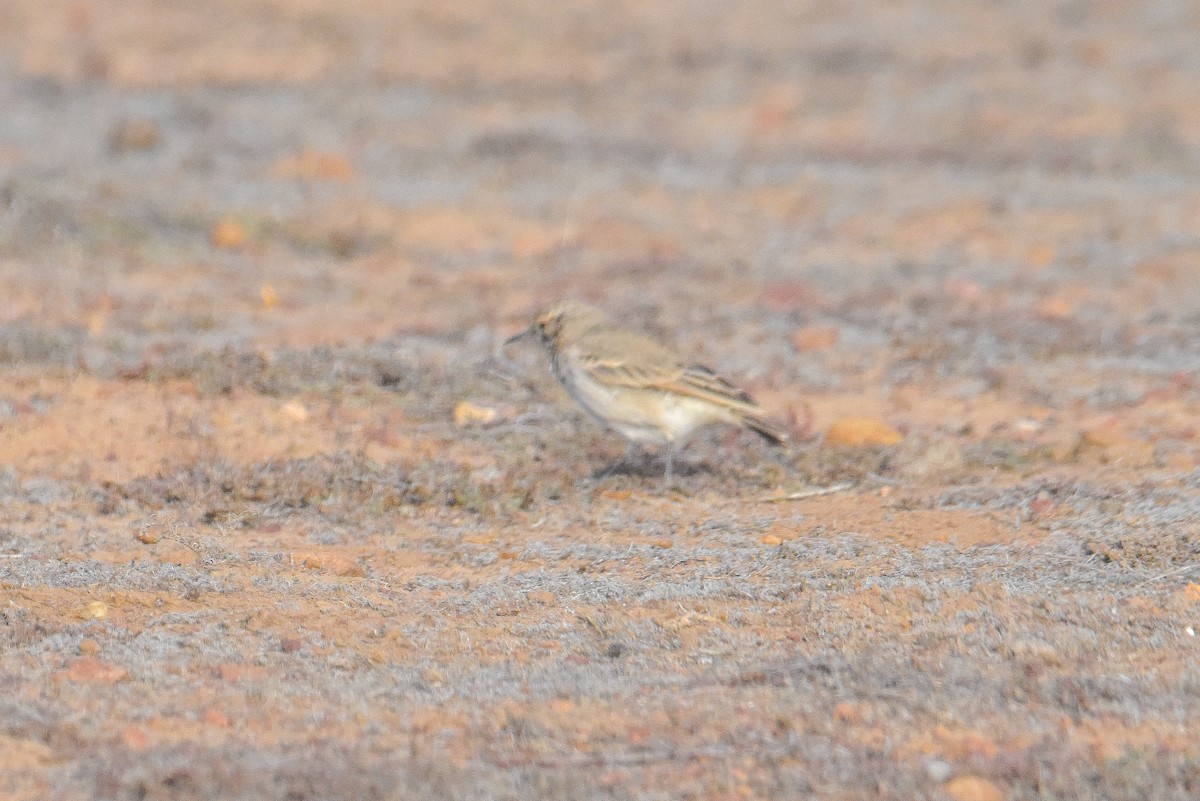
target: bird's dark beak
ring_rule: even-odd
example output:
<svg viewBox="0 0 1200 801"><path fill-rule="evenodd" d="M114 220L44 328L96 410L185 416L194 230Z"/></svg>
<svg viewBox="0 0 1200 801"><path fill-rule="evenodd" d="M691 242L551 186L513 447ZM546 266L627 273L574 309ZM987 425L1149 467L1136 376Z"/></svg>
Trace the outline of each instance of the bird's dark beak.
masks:
<svg viewBox="0 0 1200 801"><path fill-rule="evenodd" d="M535 331L535 327L531 326L508 338L503 344L502 347L507 347L519 341L534 335Z"/></svg>

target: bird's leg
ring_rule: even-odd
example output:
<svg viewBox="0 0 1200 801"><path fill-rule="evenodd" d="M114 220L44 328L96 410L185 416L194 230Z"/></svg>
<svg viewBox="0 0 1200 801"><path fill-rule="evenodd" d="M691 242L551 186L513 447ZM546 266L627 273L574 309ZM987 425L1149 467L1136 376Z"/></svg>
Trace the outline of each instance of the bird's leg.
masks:
<svg viewBox="0 0 1200 801"><path fill-rule="evenodd" d="M670 489L672 483L673 473L673 465L675 450L675 446L674 442L668 442L665 449L664 489Z"/></svg>

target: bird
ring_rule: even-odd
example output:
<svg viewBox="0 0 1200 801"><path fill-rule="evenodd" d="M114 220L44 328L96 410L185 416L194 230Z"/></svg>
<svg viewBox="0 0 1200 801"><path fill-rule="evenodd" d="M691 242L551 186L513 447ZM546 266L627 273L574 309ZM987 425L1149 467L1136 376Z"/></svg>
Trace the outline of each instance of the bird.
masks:
<svg viewBox="0 0 1200 801"><path fill-rule="evenodd" d="M643 333L620 326L602 309L576 300L562 300L538 313L530 326L505 341L505 347L529 337L536 337L548 354L552 372L571 398L603 426L623 436L629 443L625 454L616 464L627 463L645 443L665 448L664 485L671 486L675 453L696 430L718 423L740 425L753 431L775 447L787 443L787 434L767 420L764 412L748 394L706 366L691 363L672 348Z"/></svg>

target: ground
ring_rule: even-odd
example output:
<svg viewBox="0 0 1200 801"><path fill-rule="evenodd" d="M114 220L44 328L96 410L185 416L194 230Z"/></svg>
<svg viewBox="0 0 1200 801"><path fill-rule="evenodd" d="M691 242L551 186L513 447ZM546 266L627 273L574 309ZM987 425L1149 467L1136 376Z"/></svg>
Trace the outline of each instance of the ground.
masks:
<svg viewBox="0 0 1200 801"><path fill-rule="evenodd" d="M0 765L3 799L951 799L1194 799L1200 791L1200 48L1200 11L1190 2L854 2L320 3L310 0L197 3L0 0ZM684 449L677 482L665 489L658 458L602 477L624 446L569 404L535 345L500 346L541 306L564 296L584 297L739 381L794 438L777 453L746 432L712 428Z"/></svg>

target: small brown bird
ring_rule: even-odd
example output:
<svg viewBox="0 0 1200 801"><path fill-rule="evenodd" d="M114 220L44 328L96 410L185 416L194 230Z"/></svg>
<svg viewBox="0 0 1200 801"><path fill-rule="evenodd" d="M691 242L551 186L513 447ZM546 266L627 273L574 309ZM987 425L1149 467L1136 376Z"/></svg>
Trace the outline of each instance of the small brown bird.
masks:
<svg viewBox="0 0 1200 801"><path fill-rule="evenodd" d="M537 335L550 357L553 373L571 397L600 423L624 436L630 445L622 461L629 459L643 442L665 446L664 482L671 484L674 452L696 430L715 423L742 425L756 432L773 445L782 445L787 436L763 418L763 411L746 393L706 367L690 364L673 350L643 334L618 327L602 310L570 299L555 304L536 316L531 326L505 342L506 346L527 336Z"/></svg>

